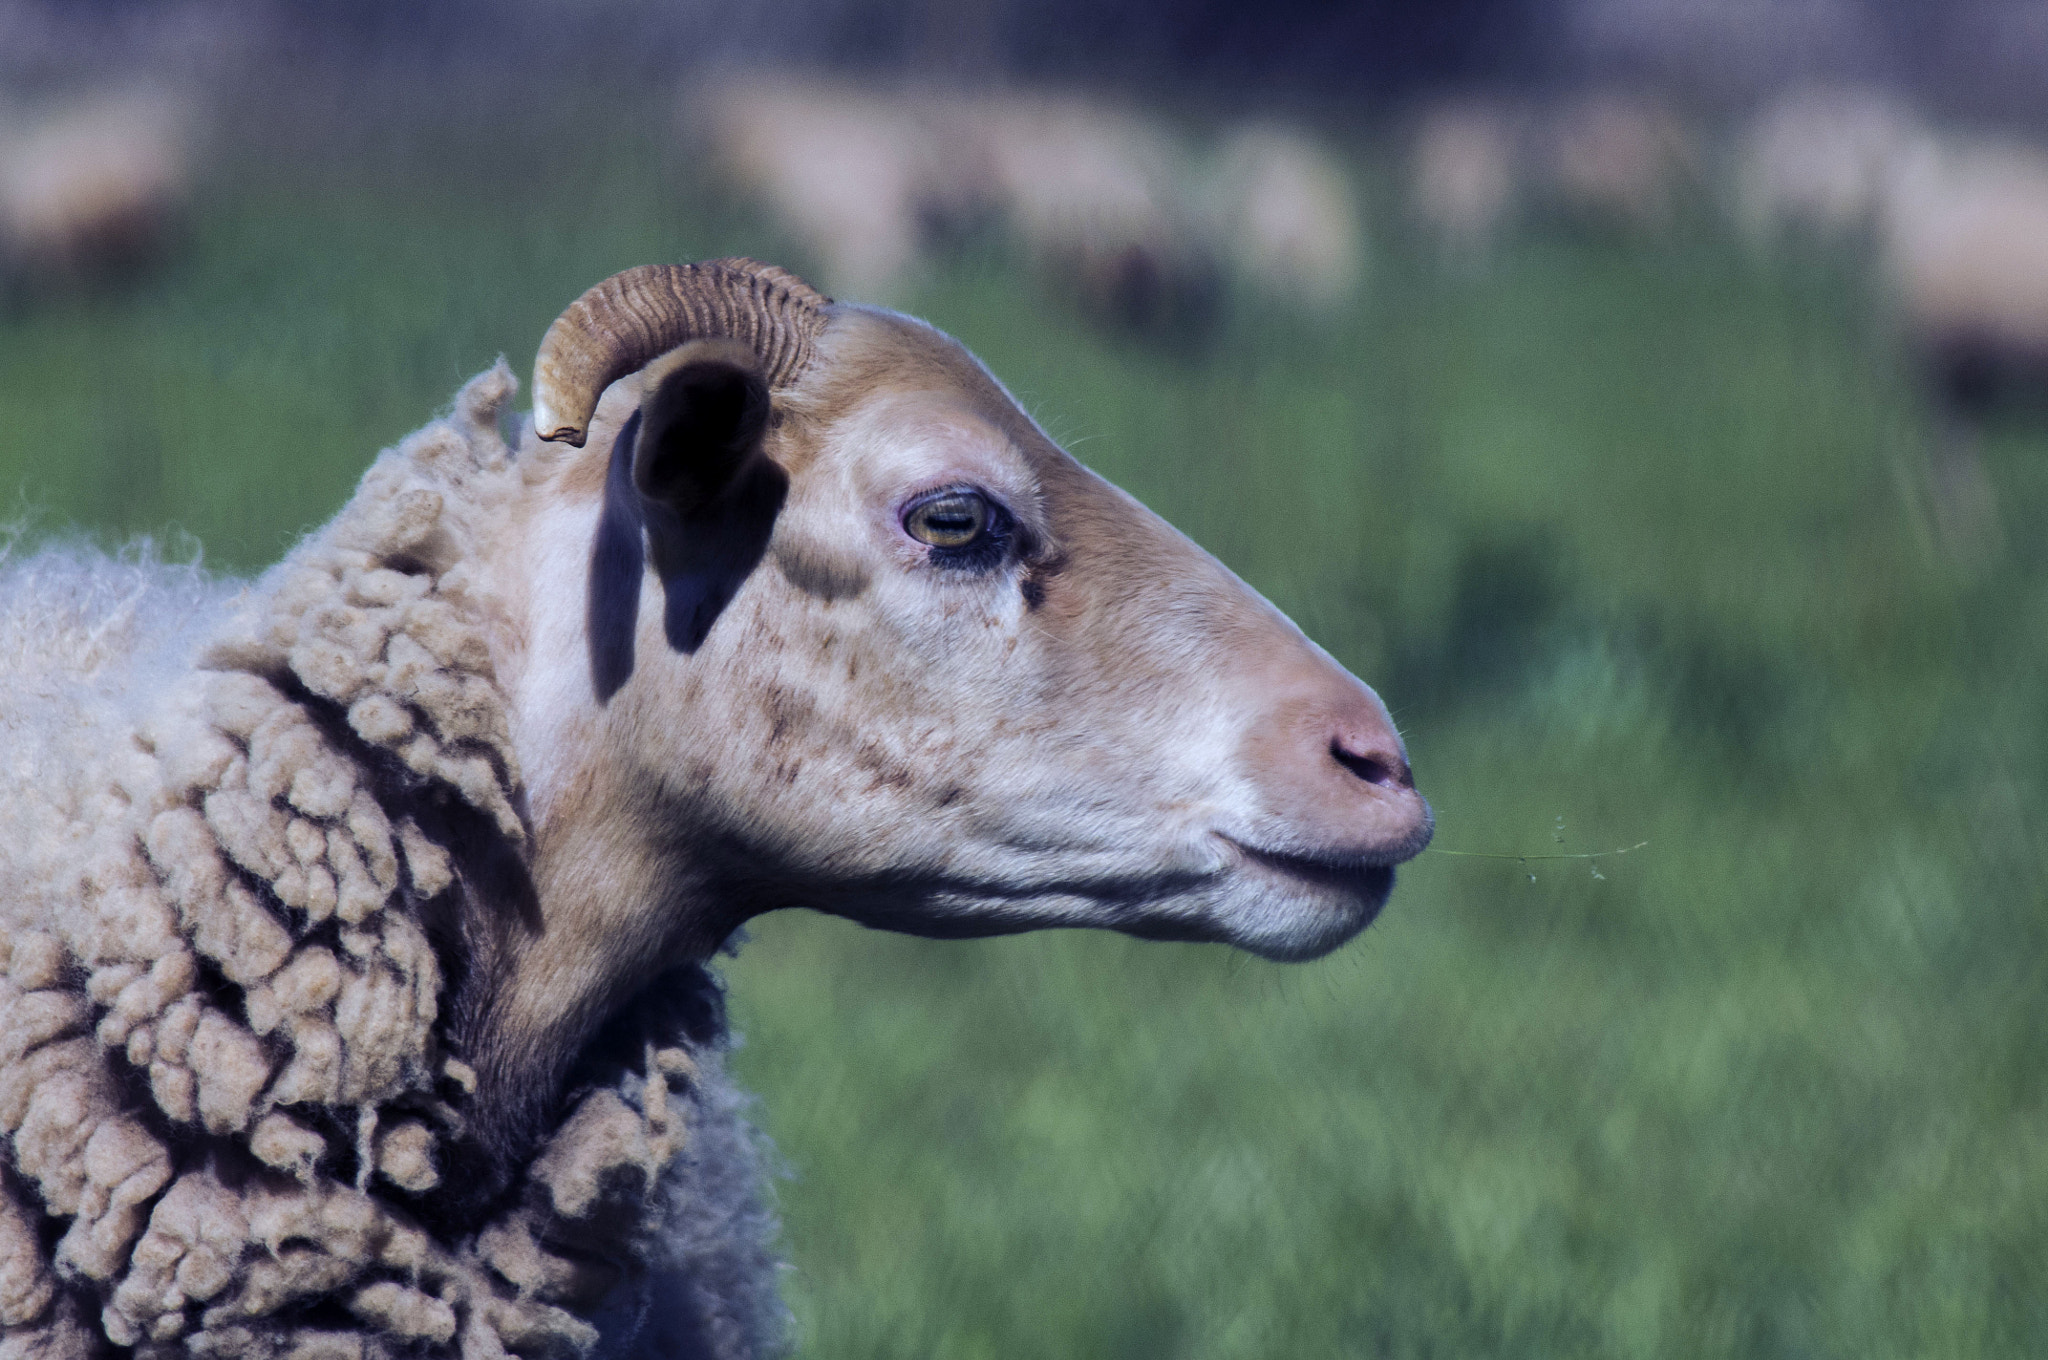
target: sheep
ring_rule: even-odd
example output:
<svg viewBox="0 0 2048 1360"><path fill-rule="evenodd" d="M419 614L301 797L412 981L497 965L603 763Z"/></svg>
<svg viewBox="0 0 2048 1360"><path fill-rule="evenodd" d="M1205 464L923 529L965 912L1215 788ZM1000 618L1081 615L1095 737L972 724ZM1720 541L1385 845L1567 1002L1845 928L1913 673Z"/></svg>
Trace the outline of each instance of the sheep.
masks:
<svg viewBox="0 0 2048 1360"><path fill-rule="evenodd" d="M923 249L928 203L940 193L929 132L915 110L878 96L819 80L785 80L757 76L712 83L701 95L689 118L717 172L762 200L789 232L819 261L831 286L870 296L895 295L915 269Z"/></svg>
<svg viewBox="0 0 2048 1360"><path fill-rule="evenodd" d="M1917 118L1891 97L1868 90L1811 88L1791 91L1758 114L1739 140L1735 160L1734 206L1738 223L1751 239L1763 244L1794 230L1837 242L1874 227L1897 159L1919 132Z"/></svg>
<svg viewBox="0 0 2048 1360"><path fill-rule="evenodd" d="M1539 162L1543 171L1543 186L1558 208L1593 221L1638 230L1660 230L1672 224L1681 188L1698 178L1700 155L1686 124L1660 99L1598 89L1575 97L1550 111L1538 135Z"/></svg>
<svg viewBox="0 0 2048 1360"><path fill-rule="evenodd" d="M1335 156L1296 130L1262 123L1238 129L1223 142L1210 192L1222 256L1263 295L1312 314L1340 307L1356 295L1363 283L1365 235L1350 177Z"/></svg>
<svg viewBox="0 0 2048 1360"><path fill-rule="evenodd" d="M1892 158L1879 210L1880 251L1887 282L1898 300L1912 345L1932 363L1943 399L1958 412L1977 416L2016 380L2048 375L2048 153L2018 141L1944 140L1925 133L1905 144Z"/></svg>
<svg viewBox="0 0 2048 1360"><path fill-rule="evenodd" d="M1214 270L1204 243L1196 240L1178 140L1155 120L1078 99L1031 95L890 95L821 80L758 73L708 84L694 96L687 116L717 170L765 205L820 260L833 287L889 296L902 290L933 242L949 225L999 219L1045 276L1066 283L1087 310L1113 323L1143 330L1172 325L1207 301Z"/></svg>
<svg viewBox="0 0 2048 1360"><path fill-rule="evenodd" d="M1233 130L1206 159L1158 118L1088 99L1031 92L891 94L816 78L754 73L703 83L688 101L684 120L714 172L759 201L817 258L831 284L869 295L899 295L944 240L987 223L1001 224L1042 276L1058 283L1085 311L1122 329L1168 336L1199 331L1212 317L1223 277L1233 273L1261 298L1316 314L1354 296L1363 275L1363 237L1351 178L1337 159L1298 131L1261 122Z"/></svg>
<svg viewBox="0 0 2048 1360"><path fill-rule="evenodd" d="M1522 190L1516 170L1522 131L1519 121L1503 107L1481 101L1461 100L1430 107L1417 120L1410 156L1408 197L1413 215L1437 237L1447 261L1466 268L1485 263Z"/></svg>
<svg viewBox="0 0 2048 1360"><path fill-rule="evenodd" d="M37 112L15 111L11 133L0 136L0 277L16 290L32 291L124 274L160 255L180 216L189 191L192 117L188 104L162 92L139 89L86 94Z"/></svg>
<svg viewBox="0 0 2048 1360"><path fill-rule="evenodd" d="M2048 153L2022 141L1937 133L1899 102L1876 92L1820 89L1793 92L1764 111L1743 141L1736 184L1739 216L1752 238L1762 242L1796 229L1838 243L1848 240L1871 247L1880 281L1898 307L1908 345L1930 372L1943 406L1953 414L1976 417L2017 381L2048 373L2048 162Z"/></svg>
<svg viewBox="0 0 2048 1360"><path fill-rule="evenodd" d="M725 1026L711 958L755 914L806 905L874 926L951 937L1070 925L1229 944L1282 961L1325 955L1369 924L1433 826L1381 701L1219 563L1055 446L959 344L907 316L829 300L781 269L730 260L629 270L590 289L550 327L535 364L531 424L513 450L498 432L516 385L502 362L462 388L451 411L379 457L342 511L254 583L214 585L195 572L43 552L0 580L0 710L9 834L0 851L0 1356L257 1357L759 1355L775 1350L782 1322L752 1140L719 1061Z"/></svg>
<svg viewBox="0 0 2048 1360"><path fill-rule="evenodd" d="M1458 98L1425 108L1415 122L1409 162L1408 193L1410 213L1436 236L1445 264L1465 269L1484 264L1506 229L1523 216L1547 215L1598 228L1652 235L1674 224L1684 188L1699 178L1701 155L1685 123L1658 99L1597 89L1534 103Z"/></svg>
<svg viewBox="0 0 2048 1360"><path fill-rule="evenodd" d="M1217 274L1216 257L1201 232L1190 196L1189 155L1181 140L1155 118L1078 98L1024 93L953 103L947 120L965 133L966 145L959 162L987 176L981 196L994 203L1026 252L1048 276L1065 280L1087 311L1121 328L1167 335L1201 329L1213 308Z"/></svg>
<svg viewBox="0 0 2048 1360"><path fill-rule="evenodd" d="M1993 483L1980 451L1982 422L2002 406L2042 402L2048 387L2048 151L2014 140L1944 138L1925 131L1896 148L1886 169L1877 216L1878 248L1884 284L1899 312L1906 348L1930 387L1936 421L1925 464L1924 506L1934 542L1947 556L1968 568L1994 558L2006 540Z"/></svg>

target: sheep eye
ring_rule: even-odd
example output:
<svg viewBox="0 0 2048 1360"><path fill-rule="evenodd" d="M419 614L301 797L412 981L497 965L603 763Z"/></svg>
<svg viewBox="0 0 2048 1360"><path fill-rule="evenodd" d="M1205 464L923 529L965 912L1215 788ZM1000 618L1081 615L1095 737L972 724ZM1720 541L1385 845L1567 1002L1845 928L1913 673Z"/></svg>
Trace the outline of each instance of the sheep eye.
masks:
<svg viewBox="0 0 2048 1360"><path fill-rule="evenodd" d="M937 549L961 549L973 544L987 532L991 518L989 502L978 492L956 491L939 494L916 504L904 516L904 528L914 538Z"/></svg>

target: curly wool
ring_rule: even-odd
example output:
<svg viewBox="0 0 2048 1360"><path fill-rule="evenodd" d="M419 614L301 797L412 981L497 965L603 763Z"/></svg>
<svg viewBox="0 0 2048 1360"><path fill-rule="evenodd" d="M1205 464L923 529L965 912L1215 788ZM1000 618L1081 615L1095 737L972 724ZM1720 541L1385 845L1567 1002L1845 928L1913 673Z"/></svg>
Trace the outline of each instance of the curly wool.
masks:
<svg viewBox="0 0 2048 1360"><path fill-rule="evenodd" d="M722 1075L716 984L699 969L683 982L690 1005L639 1003L608 1030L609 1060L586 1068L541 1152L478 1226L436 1231L432 1206L460 1141L471 1078L436 1026L450 981L429 929L464 887L460 817L523 846L519 774L479 618L471 549L498 521L518 479L496 424L516 385L502 363L464 387L451 413L379 458L342 514L256 583L233 594L195 570L53 549L0 569L0 801L9 828L0 860L0 1360L69 1360L129 1346L138 1354L337 1360L430 1353L486 1357L771 1353L783 1330L754 1140Z"/></svg>

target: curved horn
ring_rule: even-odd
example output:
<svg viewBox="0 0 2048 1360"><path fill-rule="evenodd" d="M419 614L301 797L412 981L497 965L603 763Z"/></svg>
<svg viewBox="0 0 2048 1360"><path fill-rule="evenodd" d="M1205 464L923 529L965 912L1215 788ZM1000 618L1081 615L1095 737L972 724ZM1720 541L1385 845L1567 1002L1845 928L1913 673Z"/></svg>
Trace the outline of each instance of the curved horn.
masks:
<svg viewBox="0 0 2048 1360"><path fill-rule="evenodd" d="M532 420L541 439L583 446L596 401L610 383L692 338L725 337L752 347L771 390L793 383L808 363L831 301L789 272L741 257L692 264L642 266L619 273L590 288L561 314L546 332L535 361Z"/></svg>

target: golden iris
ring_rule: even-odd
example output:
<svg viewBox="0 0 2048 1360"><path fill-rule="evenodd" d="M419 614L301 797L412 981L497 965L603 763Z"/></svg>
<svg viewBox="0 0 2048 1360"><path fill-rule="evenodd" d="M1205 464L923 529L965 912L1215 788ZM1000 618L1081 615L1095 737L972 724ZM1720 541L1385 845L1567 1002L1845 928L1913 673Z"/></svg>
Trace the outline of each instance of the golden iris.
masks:
<svg viewBox="0 0 2048 1360"><path fill-rule="evenodd" d="M905 529L917 540L938 548L959 548L971 544L985 532L989 519L989 504L981 494L968 490L937 495L914 506L904 518Z"/></svg>

